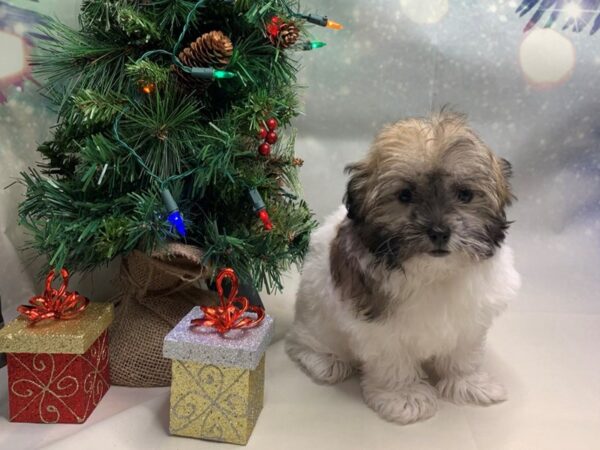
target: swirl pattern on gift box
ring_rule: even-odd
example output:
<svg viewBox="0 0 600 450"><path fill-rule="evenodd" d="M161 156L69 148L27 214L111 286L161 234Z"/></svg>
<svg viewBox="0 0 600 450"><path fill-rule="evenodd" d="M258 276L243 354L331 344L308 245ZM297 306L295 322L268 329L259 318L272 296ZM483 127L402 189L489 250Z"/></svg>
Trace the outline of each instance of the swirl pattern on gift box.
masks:
<svg viewBox="0 0 600 450"><path fill-rule="evenodd" d="M103 335L99 338L99 342L90 349L88 359L85 354L80 357L89 364L92 369L85 377L83 385L84 393L89 394L90 402L92 407L96 406L109 388L109 383L105 376L107 372L109 362L108 337L107 333L103 333Z"/></svg>
<svg viewBox="0 0 600 450"><path fill-rule="evenodd" d="M42 423L56 423L68 421L82 423L97 404L109 388L109 382L106 376L108 372L108 355L107 335L105 331L85 355L49 354L10 354L11 364L23 375L10 383L10 392L20 399L18 410L9 412L11 421L18 421L21 415L26 415L33 409L37 410L37 415Z"/></svg>
<svg viewBox="0 0 600 450"><path fill-rule="evenodd" d="M10 358L24 368L31 377L16 380L10 385L11 392L18 397L30 399L20 411L11 414L11 419L15 419L23 412L30 408L36 401L40 419L44 423L58 423L61 417L57 403L70 410L71 414L76 415L64 400L70 397L74 397L79 389L79 381L71 375L64 375L78 356L72 355L69 362L61 367L57 374L54 355L48 354L35 354L31 365L27 365L19 354L12 354Z"/></svg>
<svg viewBox="0 0 600 450"><path fill-rule="evenodd" d="M220 441L227 435L234 435L237 440L243 439L239 431L243 428L242 422L247 418L245 405L248 403L243 394L248 389L243 385L249 371L224 368L212 365L202 365L186 364L179 361L174 361L175 365L185 373L186 392L173 406L172 411L175 421L178 425L171 430L175 433L179 432L185 428L201 428L203 438Z"/></svg>
<svg viewBox="0 0 600 450"><path fill-rule="evenodd" d="M19 313L33 323L47 319L61 319L68 320L76 317L89 305L89 300L75 292L68 292L69 272L63 268L60 273L64 283L57 289L52 288L52 283L56 277L55 270L50 271L46 279L45 288L43 295L32 297L29 301L30 305L20 305L17 309Z"/></svg>

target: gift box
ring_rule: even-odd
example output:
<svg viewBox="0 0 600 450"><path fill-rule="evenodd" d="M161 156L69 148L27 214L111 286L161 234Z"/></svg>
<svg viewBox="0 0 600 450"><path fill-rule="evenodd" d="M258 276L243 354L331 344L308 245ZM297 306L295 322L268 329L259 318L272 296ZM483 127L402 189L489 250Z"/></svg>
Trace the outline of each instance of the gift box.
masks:
<svg viewBox="0 0 600 450"><path fill-rule="evenodd" d="M4 354L0 352L0 368L4 367L6 364L6 359ZM2 315L1 298L0 299L0 331L4 326L4 320Z"/></svg>
<svg viewBox="0 0 600 450"><path fill-rule="evenodd" d="M113 319L113 304L90 304L74 318L67 320L43 320L34 324L24 317L19 317L0 330L0 352L7 353L9 404L9 420L15 422L44 423L83 423L91 414L109 388L108 342L107 329Z"/></svg>
<svg viewBox="0 0 600 450"><path fill-rule="evenodd" d="M233 331L230 335L211 332L190 326L193 320L202 318L205 313L197 306L165 337L163 353L166 358L172 359L172 379L170 403L170 434L238 444L246 444L255 425L263 405L265 362L265 352L273 334L273 319L267 315L257 327Z"/></svg>

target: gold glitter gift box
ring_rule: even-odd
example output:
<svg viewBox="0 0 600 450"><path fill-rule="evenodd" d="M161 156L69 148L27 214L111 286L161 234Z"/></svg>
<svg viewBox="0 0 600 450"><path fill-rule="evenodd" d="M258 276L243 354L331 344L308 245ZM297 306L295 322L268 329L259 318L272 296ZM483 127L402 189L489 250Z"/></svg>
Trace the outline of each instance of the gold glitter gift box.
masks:
<svg viewBox="0 0 600 450"><path fill-rule="evenodd" d="M165 337L163 353L166 358L172 359L172 379L170 403L170 434L244 445L248 442L263 405L265 362L265 352L273 334L273 320L269 315L255 328L244 330L231 337L225 337L216 332L210 333L190 327L191 321L202 316L202 311L197 306Z"/></svg>
<svg viewBox="0 0 600 450"><path fill-rule="evenodd" d="M0 330L0 352L7 352L9 400L9 420L15 422L44 423L83 423L90 415L109 388L108 342L107 329L113 319L113 304L92 303L76 318L68 320L46 320L32 325L23 316L15 319Z"/></svg>

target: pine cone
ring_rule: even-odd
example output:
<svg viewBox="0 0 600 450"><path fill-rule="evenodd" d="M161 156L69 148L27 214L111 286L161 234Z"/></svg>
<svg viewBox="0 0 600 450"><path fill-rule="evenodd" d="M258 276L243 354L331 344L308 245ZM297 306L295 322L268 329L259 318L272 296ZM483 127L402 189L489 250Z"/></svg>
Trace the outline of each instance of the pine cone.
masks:
<svg viewBox="0 0 600 450"><path fill-rule="evenodd" d="M230 39L220 31L212 31L203 34L179 53L178 57L183 64L190 67L209 67L215 69L224 69L230 62L233 51L233 45ZM175 71L185 85L191 88L206 88L211 81L205 80L199 80L194 78L175 67Z"/></svg>
<svg viewBox="0 0 600 450"><path fill-rule="evenodd" d="M282 23L279 27L279 31L277 35L271 38L272 44L284 49L289 47L295 44L298 40L300 36L300 31L294 23L290 22L285 22L287 23Z"/></svg>
<svg viewBox="0 0 600 450"><path fill-rule="evenodd" d="M192 67L211 67L217 69L223 69L229 64L233 51L233 46L231 40L220 31L212 31L202 35L188 47L182 50L179 55L179 59L186 65Z"/></svg>

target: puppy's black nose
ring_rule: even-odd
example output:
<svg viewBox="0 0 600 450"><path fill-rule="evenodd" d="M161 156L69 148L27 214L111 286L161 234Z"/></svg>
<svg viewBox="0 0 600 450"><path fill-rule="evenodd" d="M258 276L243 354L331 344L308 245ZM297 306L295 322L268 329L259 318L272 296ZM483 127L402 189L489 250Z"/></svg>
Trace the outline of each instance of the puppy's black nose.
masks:
<svg viewBox="0 0 600 450"><path fill-rule="evenodd" d="M451 233L449 227L432 227L427 230L427 233L430 239L435 246L440 247L445 246L448 242L450 238Z"/></svg>

